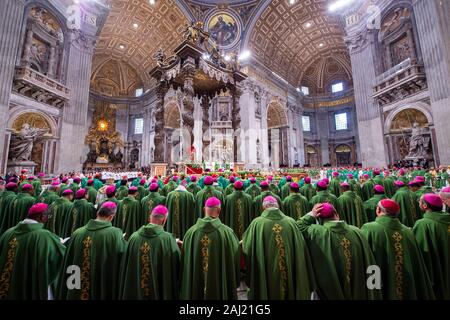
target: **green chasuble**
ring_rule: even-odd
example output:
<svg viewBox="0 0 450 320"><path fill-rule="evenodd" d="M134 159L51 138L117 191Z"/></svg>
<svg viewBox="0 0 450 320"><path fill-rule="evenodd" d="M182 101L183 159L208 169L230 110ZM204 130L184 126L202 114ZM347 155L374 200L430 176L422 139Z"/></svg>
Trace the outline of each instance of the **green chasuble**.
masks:
<svg viewBox="0 0 450 320"><path fill-rule="evenodd" d="M89 202L85 199L78 199L80 200L75 200L71 210L67 224L69 235L73 233L75 230L84 226L92 219L95 219L96 215L96 211L94 206Z"/></svg>
<svg viewBox="0 0 450 320"><path fill-rule="evenodd" d="M316 190L312 184L304 184L300 189L300 193L305 197L306 197L308 201L312 201L311 200L316 194Z"/></svg>
<svg viewBox="0 0 450 320"><path fill-rule="evenodd" d="M187 186L186 189L194 195L194 197L195 197L197 193L201 190L201 188L198 184L194 182L190 182Z"/></svg>
<svg viewBox="0 0 450 320"><path fill-rule="evenodd" d="M169 193L177 188L177 183L176 183L172 180L171 179L162 189L162 195L167 197L167 196Z"/></svg>
<svg viewBox="0 0 450 320"><path fill-rule="evenodd" d="M350 186L351 190L352 191L356 192L357 195L362 199L363 199L363 195L361 186L360 185L355 179L349 179L348 182Z"/></svg>
<svg viewBox="0 0 450 320"><path fill-rule="evenodd" d="M443 212L428 212L424 214L422 219L418 220L414 226L413 231L424 260L432 284L436 299L441 300L443 299L450 300L450 214Z"/></svg>
<svg viewBox="0 0 450 320"><path fill-rule="evenodd" d="M241 190L234 190L234 192L226 197L225 202L224 208L221 212L222 219L226 225L233 229L238 238L238 239L242 239L243 234L251 222L252 199L250 195Z"/></svg>
<svg viewBox="0 0 450 320"><path fill-rule="evenodd" d="M146 196L150 193L149 192L148 188L143 187L145 186L140 185L137 187L138 191L138 195L136 199L139 201L140 201Z"/></svg>
<svg viewBox="0 0 450 320"><path fill-rule="evenodd" d="M68 224L70 218L71 210L74 204L68 199L63 197L56 200L51 204L49 209L50 211L49 218L45 224L45 228L55 234L64 239L71 236L71 231Z"/></svg>
<svg viewBox="0 0 450 320"><path fill-rule="evenodd" d="M368 243L361 231L357 228L349 225L344 221L336 221L324 220L324 225L316 224L316 219L310 215L306 215L297 222L299 228L305 238L309 248L316 277L317 285L317 293L321 300L364 300L381 299L381 290L372 290L367 288L367 268L376 264L375 260Z"/></svg>
<svg viewBox="0 0 450 320"><path fill-rule="evenodd" d="M371 180L367 180L369 181L364 182L362 186L362 200L365 201L369 200L374 194L374 190L373 190L375 185L373 181Z"/></svg>
<svg viewBox="0 0 450 320"><path fill-rule="evenodd" d="M361 229L363 233L368 241L373 253L377 264L381 268L383 300L415 300L432 299L434 296L426 268L422 257L411 229L401 224L399 220L395 217L385 215L376 218L375 222L365 224Z"/></svg>
<svg viewBox="0 0 450 320"><path fill-rule="evenodd" d="M121 200L128 196L128 187L126 186L120 186L117 190L116 196L118 200Z"/></svg>
<svg viewBox="0 0 450 320"><path fill-rule="evenodd" d="M203 210L206 200L211 197L216 197L220 200L223 205L224 201L224 198L223 193L219 191L213 186L206 186L200 191L199 191L195 197L195 206L196 218L199 218L203 216ZM194 222L195 224L195 219Z"/></svg>
<svg viewBox="0 0 450 320"><path fill-rule="evenodd" d="M12 191L4 190L0 195L0 236L10 227L9 222L9 217L7 212L7 208L10 202L11 202L15 199L16 193Z"/></svg>
<svg viewBox="0 0 450 320"><path fill-rule="evenodd" d="M345 221L349 224L355 226L359 228L368 221L367 217L364 210L364 206L362 200L355 192L351 191L345 191L338 199L338 208L336 208L339 214L341 219Z"/></svg>
<svg viewBox="0 0 450 320"><path fill-rule="evenodd" d="M290 183L287 183L283 185L280 190L280 196L281 200L284 200L286 198L290 195Z"/></svg>
<svg viewBox="0 0 450 320"><path fill-rule="evenodd" d="M117 299L119 295L120 281L119 283L121 259L126 249L126 242L123 238L121 230L112 226L111 222L96 220L90 220L85 226L76 230L68 242L65 256L58 283L57 298L63 300L106 300ZM81 278L80 289L68 289L66 283L70 274L66 273L67 268L72 265L80 266Z"/></svg>
<svg viewBox="0 0 450 320"><path fill-rule="evenodd" d="M43 228L43 224L39 223L20 223L8 230L0 239L0 299L21 300L48 300L48 287L54 285L62 264L65 248L60 242L60 238Z"/></svg>
<svg viewBox="0 0 450 320"><path fill-rule="evenodd" d="M285 215L289 216L295 220L297 220L309 212L310 208L309 202L308 202L307 198L303 196L299 193L293 193L286 197L283 201L283 210L282 210Z"/></svg>
<svg viewBox="0 0 450 320"><path fill-rule="evenodd" d="M277 185L273 183L270 183L269 185L269 189L271 192L279 197L280 193L280 191Z"/></svg>
<svg viewBox="0 0 450 320"><path fill-rule="evenodd" d="M27 217L29 208L36 202L36 199L28 193L19 193L9 203L6 209L6 214L8 217L8 228L12 227L16 225Z"/></svg>
<svg viewBox="0 0 450 320"><path fill-rule="evenodd" d="M255 183L256 184L251 184L247 189L246 187L245 192L251 196L253 200L256 196L260 195L261 191L260 187Z"/></svg>
<svg viewBox="0 0 450 320"><path fill-rule="evenodd" d="M94 188L98 191L102 186L103 188L103 183L101 182L102 181L96 178L94 178Z"/></svg>
<svg viewBox="0 0 450 320"><path fill-rule="evenodd" d="M328 203L332 204L335 208L337 211L338 207L338 201L337 197L333 194L332 194L327 190L321 190L323 191L318 191L316 195L310 200L310 207L312 208L315 204L322 203Z"/></svg>
<svg viewBox="0 0 450 320"><path fill-rule="evenodd" d="M246 266L249 289L248 300L309 300L315 287L314 275L307 247L304 238L298 230L295 220L283 214L279 209L272 208L265 211L251 223L243 237L242 248Z"/></svg>
<svg viewBox="0 0 450 320"><path fill-rule="evenodd" d="M401 209L400 213L399 218L402 224L406 225L408 227L413 227L415 222L420 218L420 212L416 198L415 194L410 190L406 187L400 187L392 198L395 201L399 204Z"/></svg>
<svg viewBox="0 0 450 320"><path fill-rule="evenodd" d="M225 225L218 219L214 219L210 217L207 217L197 220L196 224L189 229L183 239L182 261L181 262L182 268L181 289L180 298L184 300L237 300L237 288L239 285L240 275L240 257L239 242L235 234L232 229Z"/></svg>
<svg viewBox="0 0 450 320"><path fill-rule="evenodd" d="M132 196L128 196L120 202L115 219L117 219L117 227L121 228L124 234L127 241L129 237L142 226L148 222L146 220L147 216L142 210L140 202Z"/></svg>
<svg viewBox="0 0 450 320"><path fill-rule="evenodd" d="M91 186L87 187L88 198L88 202L92 203L94 206L96 203L97 195L97 191L94 186Z"/></svg>
<svg viewBox="0 0 450 320"><path fill-rule="evenodd" d="M229 185L224 189L224 193L225 197L233 193L234 189L234 186L235 185L231 184Z"/></svg>
<svg viewBox="0 0 450 320"><path fill-rule="evenodd" d="M260 216L264 210L263 205L263 201L267 196L271 196L277 199L278 204L279 208L282 208L282 200L276 195L273 192L269 191L263 191L261 194L254 198L252 208L252 220L255 218Z"/></svg>
<svg viewBox="0 0 450 320"><path fill-rule="evenodd" d="M42 191L42 188L41 181L36 179L34 180L33 180L31 184L32 184L34 191L34 195L36 198L40 195Z"/></svg>
<svg viewBox="0 0 450 320"><path fill-rule="evenodd" d="M339 197L342 193L340 187L341 182L340 179L335 177L336 178L332 178L329 184L328 190L329 190L331 194L336 195L334 196Z"/></svg>
<svg viewBox="0 0 450 320"><path fill-rule="evenodd" d="M166 205L168 209L169 213L167 221L167 231L175 235L175 238L182 239L187 230L193 225L194 225L197 218L195 210L195 203L194 196L190 192L181 190L175 190L170 192L166 199ZM199 195L200 193L196 194Z"/></svg>
<svg viewBox="0 0 450 320"><path fill-rule="evenodd" d="M148 223L151 212L156 206L161 205L165 205L166 203L166 198L158 193L159 192L150 192L147 196L142 199L141 202L142 214L145 215L145 223Z"/></svg>
<svg viewBox="0 0 450 320"><path fill-rule="evenodd" d="M130 237L125 255L122 263L120 283L121 283L121 291L120 298L134 300L173 300L178 299L179 291L180 263L181 254L175 239L173 235L164 231L162 226L151 224L142 227Z"/></svg>
<svg viewBox="0 0 450 320"><path fill-rule="evenodd" d="M60 197L57 192L51 191L44 191L43 195L42 196L39 201L45 203L50 206L50 205Z"/></svg>
<svg viewBox="0 0 450 320"><path fill-rule="evenodd" d="M386 197L383 193L383 195L375 194L374 196L365 202L364 203L364 209L366 217L368 222L372 222L375 221L376 217L376 209L378 204L381 200L386 199Z"/></svg>
<svg viewBox="0 0 450 320"><path fill-rule="evenodd" d="M393 178L389 176L390 177L386 177L383 182L383 186L385 190L385 193L388 198L392 198L395 193L394 179Z"/></svg>

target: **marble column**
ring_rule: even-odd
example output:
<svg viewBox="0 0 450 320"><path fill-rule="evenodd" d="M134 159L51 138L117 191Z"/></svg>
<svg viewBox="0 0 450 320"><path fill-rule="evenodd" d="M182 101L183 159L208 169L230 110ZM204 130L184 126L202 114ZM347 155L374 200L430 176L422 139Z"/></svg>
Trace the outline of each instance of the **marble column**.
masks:
<svg viewBox="0 0 450 320"><path fill-rule="evenodd" d="M188 150L182 150L183 156L182 161L190 162L191 160L190 149L194 142L194 136L193 132L194 126L194 96L195 94L193 84L194 86L194 70L188 67L185 71L185 76L183 90L183 110L182 114L183 130L183 148Z"/></svg>
<svg viewBox="0 0 450 320"><path fill-rule="evenodd" d="M16 59L16 55L19 50L20 31L22 24L24 8L24 0L2 0L0 3L0 87L0 173L4 173L6 166L8 150L5 136L9 110L10 97L13 80Z"/></svg>
<svg viewBox="0 0 450 320"><path fill-rule="evenodd" d="M241 89L236 87L232 92L232 127L234 132L233 135L234 139L233 140L234 152L233 161L236 163L241 161L240 153L240 144L242 140L241 135L242 131L240 130L241 122L241 117L240 112L241 112L239 100L242 93Z"/></svg>
<svg viewBox="0 0 450 320"><path fill-rule="evenodd" d="M164 156L165 152L164 148L165 138L164 125L165 127L164 120L164 98L168 90L167 83L160 83L156 90L156 96L157 98L155 106L155 127L154 144L155 148L154 152L153 161L156 163L165 163L165 158Z"/></svg>
<svg viewBox="0 0 450 320"><path fill-rule="evenodd" d="M317 125L316 127L318 131L318 135L320 140L320 150L317 151L321 154L322 161L321 165L331 162L329 152L329 131L328 114L326 110L321 109L317 111L317 115L316 117L317 121Z"/></svg>
<svg viewBox="0 0 450 320"><path fill-rule="evenodd" d="M89 101L89 94L91 71L95 40L78 30L74 30L69 33L70 39L70 45L68 57L67 77L66 86L70 89L71 93L70 99L64 107L62 117L61 136L58 153L57 172L67 172L75 170L81 170L86 157L83 151L84 147L84 140L89 128L89 124L87 120Z"/></svg>
<svg viewBox="0 0 450 320"><path fill-rule="evenodd" d="M438 156L441 165L450 165L450 140L448 136L448 132L450 120L450 59L450 21L448 17L450 16L450 2L439 0L415 0L413 5L425 69L430 97L436 136Z"/></svg>
<svg viewBox="0 0 450 320"><path fill-rule="evenodd" d="M350 54L354 87L355 102L358 121L359 138L361 142L361 160L364 167L379 167L387 165L387 154L384 142L382 121L380 108L372 96L374 87L376 83L375 58L380 59L379 55L375 54L375 44L374 34L366 30L359 33L354 34L345 39L350 50Z"/></svg>
<svg viewBox="0 0 450 320"><path fill-rule="evenodd" d="M210 133L209 135L210 129L209 116L210 104L210 100L208 96L204 95L202 98L201 102L202 114L202 146L203 154L208 154L207 150L208 150L210 143Z"/></svg>

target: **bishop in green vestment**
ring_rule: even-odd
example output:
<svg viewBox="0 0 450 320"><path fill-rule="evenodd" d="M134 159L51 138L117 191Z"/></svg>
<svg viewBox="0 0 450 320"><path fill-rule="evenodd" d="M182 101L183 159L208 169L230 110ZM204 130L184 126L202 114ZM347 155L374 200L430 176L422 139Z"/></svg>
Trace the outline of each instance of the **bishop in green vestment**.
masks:
<svg viewBox="0 0 450 320"><path fill-rule="evenodd" d="M180 251L175 238L172 234L164 231L164 225L167 219L168 209L162 205L158 205L151 212L148 225L143 226L129 238L127 249L122 263L121 278L121 299L142 300L176 300L179 296L180 261L181 257Z"/></svg>
<svg viewBox="0 0 450 320"><path fill-rule="evenodd" d="M127 241L129 237L142 226L146 224L147 220L147 214L142 211L141 203L137 200L138 194L137 187L133 186L128 189L128 196L126 197L120 202L116 219L120 219L117 226L120 227L125 234L125 238Z"/></svg>
<svg viewBox="0 0 450 320"><path fill-rule="evenodd" d="M259 195L254 198L252 208L252 220L257 217L261 215L264 210L263 205L263 201L265 197L270 196L274 197L278 202L279 208L283 207L282 206L282 202L280 198L276 194L271 191L269 185L267 181L262 181L260 185L261 191Z"/></svg>
<svg viewBox="0 0 450 320"><path fill-rule="evenodd" d="M386 199L385 190L383 186L379 185L375 185L374 188L374 196L365 202L364 203L364 209L368 222L372 222L375 221L376 217L376 212L378 205L378 204L381 200Z"/></svg>
<svg viewBox="0 0 450 320"><path fill-rule="evenodd" d="M149 187L150 193L141 200L141 205L143 214L146 215L146 221L149 221L150 215L152 211L156 206L161 205L165 205L166 203L166 198L163 196L159 194L159 185L156 183L152 183Z"/></svg>
<svg viewBox="0 0 450 320"><path fill-rule="evenodd" d="M232 228L236 235L237 235L238 239L242 239L242 235L247 228L251 222L252 200L251 196L247 194L243 191L243 185L242 181L238 180L233 184L234 192L226 197L225 202L225 213L223 219L225 224Z"/></svg>
<svg viewBox="0 0 450 320"><path fill-rule="evenodd" d="M88 194L88 202L92 203L94 206L96 203L97 195L97 191L94 186L94 181L92 180L88 180L86 189Z"/></svg>
<svg viewBox="0 0 450 320"><path fill-rule="evenodd" d="M60 186L59 182L54 181L51 186L49 186L47 190L44 190L44 191L39 198L39 201L47 204L50 206L55 200L59 198L59 197L62 193L59 192Z"/></svg>
<svg viewBox="0 0 450 320"><path fill-rule="evenodd" d="M304 185L300 188L300 192L303 196L307 198L308 201L312 201L311 200L316 194L316 190L312 184L311 183L311 178L309 177L305 177L304 180Z"/></svg>
<svg viewBox="0 0 450 320"><path fill-rule="evenodd" d="M333 176L330 182L329 183L328 190L329 190L331 194L335 195L336 197L340 197L341 193L341 189L340 188L341 182L339 176L339 172L333 172Z"/></svg>
<svg viewBox="0 0 450 320"><path fill-rule="evenodd" d="M310 201L310 207L313 207L315 204L320 203L329 203L333 205L334 207L338 207L338 201L336 196L328 191L328 185L326 181L327 180L322 180L317 183L317 193Z"/></svg>
<svg viewBox="0 0 450 320"><path fill-rule="evenodd" d="M32 205L36 203L36 199L34 197L34 190L31 184L26 184L22 186L22 191L17 194L8 204L8 206L6 209L6 213L8 220L7 228L13 227L18 223L27 217L28 211Z"/></svg>
<svg viewBox="0 0 450 320"><path fill-rule="evenodd" d="M196 194L202 189L197 183L197 177L195 176L191 176L190 178L190 182L187 186L186 189L193 194L193 195L195 199Z"/></svg>
<svg viewBox="0 0 450 320"><path fill-rule="evenodd" d="M9 222L9 218L7 209L9 205L9 203L13 201L15 198L17 193L18 187L17 183L12 182L10 182L6 184L5 189L6 190L1 193L0 194L0 236L10 227Z"/></svg>
<svg viewBox="0 0 450 320"><path fill-rule="evenodd" d="M289 196L291 192L291 190L290 186L292 182L292 177L290 176L286 176L286 180L284 185L281 187L280 192L280 199L283 200Z"/></svg>
<svg viewBox="0 0 450 320"><path fill-rule="evenodd" d="M204 187L200 192L199 191L195 197L195 204L196 218L199 218L203 216L203 210L206 200L211 197L217 197L223 204L224 200L223 193L218 190L213 186L214 182L213 178L207 175L203 181L204 183ZM194 222L195 224L195 219Z"/></svg>
<svg viewBox="0 0 450 320"><path fill-rule="evenodd" d="M312 212L301 218L297 223L300 230L304 236L308 245L317 282L317 294L321 300L364 300L381 299L381 290L369 289L367 285L367 268L376 264L369 245L363 234L358 228L349 225L344 221L340 220L339 216L334 207L327 202L313 207ZM321 220L322 224L317 224L317 218Z"/></svg>
<svg viewBox="0 0 450 320"><path fill-rule="evenodd" d="M117 206L111 202L104 202L98 211L96 220L91 220L83 227L76 230L68 241L66 253L64 258L63 267L59 276L57 298L63 300L105 300L118 299L120 287L120 266L122 257L126 249L126 242L123 237L122 230L112 226L111 221L115 217ZM71 273L67 273L68 267L73 265L80 266L81 276L80 288L69 288L66 283Z"/></svg>
<svg viewBox="0 0 450 320"><path fill-rule="evenodd" d="M375 222L365 224L361 229L363 233L368 241L373 253L377 264L380 268L382 280L382 289L383 299L388 300L421 300L434 298L434 296L428 275L424 262L411 229L405 226L399 221L398 216L400 212L400 207L395 201L388 199L382 199L377 205L376 213L377 217Z"/></svg>
<svg viewBox="0 0 450 320"><path fill-rule="evenodd" d="M420 211L417 202L415 194L406 186L400 181L396 181L395 183L397 190L392 199L400 205L401 211L399 218L402 223L408 227L413 227L415 223L420 217Z"/></svg>
<svg viewBox="0 0 450 320"><path fill-rule="evenodd" d="M71 209L69 216L67 220L67 229L70 236L76 229L77 229L86 225L91 219L95 219L96 215L96 211L94 205L88 201L88 195L85 189L79 189L75 194L75 200Z"/></svg>
<svg viewBox="0 0 450 320"><path fill-rule="evenodd" d="M375 185L375 184L368 174L364 174L363 176L364 180L362 187L362 200L365 201L369 200L373 195L373 189Z"/></svg>
<svg viewBox="0 0 450 320"><path fill-rule="evenodd" d="M125 179L123 179L120 181L120 185L117 190L116 195L117 193L117 198L118 200L122 200L124 198L128 196L128 191L127 182L129 182Z"/></svg>
<svg viewBox="0 0 450 320"><path fill-rule="evenodd" d="M234 189L234 184L236 180L234 176L231 176L229 179L229 184L225 187L224 192L224 196L226 197L231 194L233 193Z"/></svg>
<svg viewBox="0 0 450 320"><path fill-rule="evenodd" d="M43 228L47 218L48 206L43 203L39 203L32 206L27 213L27 219L23 220L0 237L0 300L47 300L49 297L49 287L53 287L55 283L62 264L65 248L60 242L60 238Z"/></svg>
<svg viewBox="0 0 450 320"><path fill-rule="evenodd" d="M289 185L290 189L290 195L283 200L283 207L282 205L283 210L282 210L284 214L296 220L300 219L304 215L308 213L310 209L309 207L309 203L306 197L303 196L299 191L299 185L296 183L292 183Z"/></svg>
<svg viewBox="0 0 450 320"><path fill-rule="evenodd" d="M432 194L426 194L420 198L420 207L425 213L422 218L415 223L413 231L426 265L436 299L441 300L450 300L450 214L443 212L443 201L438 195Z"/></svg>
<svg viewBox="0 0 450 320"><path fill-rule="evenodd" d="M341 186L343 193L338 199L338 211L340 216L347 224L355 226L359 228L368 221L367 217L364 210L364 206L362 201L360 197L355 192L350 190L350 185L347 183L342 183Z"/></svg>
<svg viewBox="0 0 450 320"><path fill-rule="evenodd" d="M33 186L34 192L34 197L37 199L41 193L42 192L42 188L41 181L33 176L32 176L28 178L28 183L29 183Z"/></svg>
<svg viewBox="0 0 450 320"><path fill-rule="evenodd" d="M73 181L71 185L70 186L70 187L75 195L76 193L81 187L80 188L81 179L79 177L75 177L74 179L73 177Z"/></svg>
<svg viewBox="0 0 450 320"><path fill-rule="evenodd" d="M248 186L245 190L245 192L251 196L253 200L257 196L261 193L261 190L259 186L257 185L256 180L254 177L251 177L250 180L250 186Z"/></svg>
<svg viewBox="0 0 450 320"><path fill-rule="evenodd" d="M180 298L184 300L236 300L240 277L240 258L239 241L232 229L222 223L219 218L221 203L218 198L212 197L207 200L205 204L205 217L197 220L196 224L189 229L186 233L183 240L182 258L181 262L182 268L181 289Z"/></svg>
<svg viewBox="0 0 450 320"><path fill-rule="evenodd" d="M348 174L347 177L347 182L348 182L350 186L352 191L356 192L357 195L363 200L362 189L358 181L354 179L354 178L353 174Z"/></svg>
<svg viewBox="0 0 450 320"><path fill-rule="evenodd" d="M165 185L164 186L162 190L162 195L167 197L168 194L177 188L178 176L173 176L170 181Z"/></svg>
<svg viewBox="0 0 450 320"><path fill-rule="evenodd" d="M192 193L188 192L184 186L180 185L174 191L170 192L166 199L166 205L169 211L169 215L167 223L167 231L175 235L175 238L182 239L186 232L191 226L195 224L197 217L195 209L195 202L194 197ZM201 193L199 192L197 196Z"/></svg>
<svg viewBox="0 0 450 320"><path fill-rule="evenodd" d="M65 177L61 179L61 184L59 190L59 196L61 196L63 191L70 187L68 183L68 178Z"/></svg>
<svg viewBox="0 0 450 320"><path fill-rule="evenodd" d="M69 227L69 223L71 211L73 205L72 201L73 197L73 193L71 189L66 189L62 194L62 196L56 200L50 205L49 210L49 217L45 225L45 228L55 234L64 239L70 236L72 232Z"/></svg>
<svg viewBox="0 0 450 320"><path fill-rule="evenodd" d="M243 235L242 248L246 267L247 283L249 287L248 298L252 300L309 300L315 287L314 275L307 247L304 239L298 230L294 219L283 214L279 209L277 200L272 195L264 198L263 206L264 210L260 217L255 218Z"/></svg>
<svg viewBox="0 0 450 320"><path fill-rule="evenodd" d="M146 186L146 181L145 179L141 179L138 186L137 187L138 191L138 195L137 200L140 201L146 196L149 194L148 188Z"/></svg>
<svg viewBox="0 0 450 320"><path fill-rule="evenodd" d="M383 181L383 186L385 190L386 197L388 198L392 198L395 193L395 187L394 182L395 182L394 178L386 173L386 174Z"/></svg>

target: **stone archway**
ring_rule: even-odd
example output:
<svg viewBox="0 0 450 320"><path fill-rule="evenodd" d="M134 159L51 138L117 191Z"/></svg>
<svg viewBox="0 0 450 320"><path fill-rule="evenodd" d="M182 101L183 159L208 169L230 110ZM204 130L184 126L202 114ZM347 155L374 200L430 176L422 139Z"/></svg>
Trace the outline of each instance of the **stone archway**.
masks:
<svg viewBox="0 0 450 320"><path fill-rule="evenodd" d="M288 141L288 121L285 109L278 101L273 101L268 104L267 111L268 144L269 158L272 167L276 168L289 166Z"/></svg>

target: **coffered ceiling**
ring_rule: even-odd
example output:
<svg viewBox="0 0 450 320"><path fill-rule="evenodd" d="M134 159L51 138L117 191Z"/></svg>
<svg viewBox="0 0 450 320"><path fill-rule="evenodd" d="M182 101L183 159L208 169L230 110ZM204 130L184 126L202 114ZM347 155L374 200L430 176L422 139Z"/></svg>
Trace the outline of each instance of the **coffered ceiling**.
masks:
<svg viewBox="0 0 450 320"><path fill-rule="evenodd" d="M154 53L161 47L169 55L182 40L182 32L190 17L205 16L214 10L234 10L242 20L243 27L240 47L251 50L254 59L295 86L308 82L319 93L330 80L341 78L351 79L350 59L343 40L344 32L338 17L326 12L331 0L298 0L292 6L288 0L235 1L195 0L155 0L155 4L151 5L148 0L108 0L111 8L105 24L101 32L96 50L96 55L108 56L115 60L121 60L135 70L146 87L151 86L153 80L147 75L155 65ZM246 7L245 11L240 10L238 6Z"/></svg>

